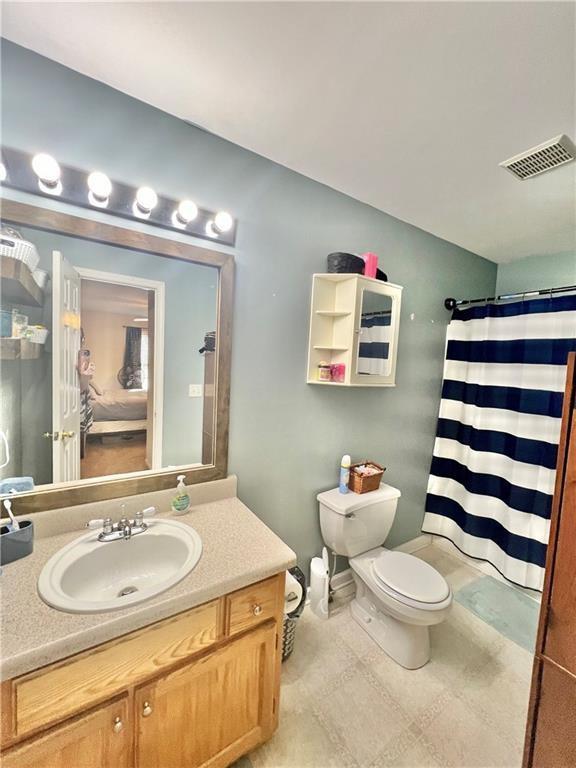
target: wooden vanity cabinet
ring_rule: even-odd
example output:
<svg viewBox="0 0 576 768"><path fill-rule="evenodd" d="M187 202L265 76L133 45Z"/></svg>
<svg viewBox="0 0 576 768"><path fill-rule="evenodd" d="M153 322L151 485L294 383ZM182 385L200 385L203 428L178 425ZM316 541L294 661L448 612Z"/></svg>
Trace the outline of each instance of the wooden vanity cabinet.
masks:
<svg viewBox="0 0 576 768"><path fill-rule="evenodd" d="M224 768L271 736L277 725L283 619L284 577L284 572L213 601L42 669L2 684L2 768L204 768Z"/></svg>
<svg viewBox="0 0 576 768"><path fill-rule="evenodd" d="M119 701L105 705L51 730L46 734L27 741L3 753L1 759L1 768L104 768L129 768L131 755L131 738L128 713L128 698L124 697Z"/></svg>
<svg viewBox="0 0 576 768"><path fill-rule="evenodd" d="M183 768L182 755L186 756L185 768L199 768L203 766L225 766L269 737L273 732L274 695L275 627L268 624L249 633L205 657L138 689L135 696L136 729L135 768Z"/></svg>

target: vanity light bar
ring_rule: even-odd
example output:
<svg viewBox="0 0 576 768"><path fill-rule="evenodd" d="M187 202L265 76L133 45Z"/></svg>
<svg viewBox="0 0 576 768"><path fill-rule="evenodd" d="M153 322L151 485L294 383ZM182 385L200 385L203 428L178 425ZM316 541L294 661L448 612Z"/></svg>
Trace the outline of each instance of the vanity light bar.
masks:
<svg viewBox="0 0 576 768"><path fill-rule="evenodd" d="M160 195L149 186L134 187L111 179L99 169L89 172L74 167L61 165L49 154L41 152L32 156L17 149L2 147L2 164L0 182L3 186L45 197L56 197L64 202L94 210L99 209L113 215L133 220L137 219L156 226L232 246L236 243L237 221L227 211L212 211L201 208L189 199L177 200Z"/></svg>

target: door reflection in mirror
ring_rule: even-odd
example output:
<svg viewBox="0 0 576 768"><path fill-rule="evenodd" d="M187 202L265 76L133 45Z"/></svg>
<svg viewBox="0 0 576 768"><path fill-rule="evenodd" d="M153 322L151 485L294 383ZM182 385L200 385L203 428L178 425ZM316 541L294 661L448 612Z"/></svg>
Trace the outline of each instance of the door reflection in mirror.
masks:
<svg viewBox="0 0 576 768"><path fill-rule="evenodd" d="M153 390L149 390L149 369L156 367L149 361L149 350L156 346L149 343L149 293L163 292L162 282L153 289L146 280L140 288L138 278L130 277L131 284L109 282L115 277L102 272L102 280L81 279L81 315L83 338L81 353L82 367L80 382L83 410L82 414L81 479L109 474L107 464L109 456L113 456L118 472L131 472L159 468L149 458L159 454L160 446L154 446L154 434L158 438L161 432L154 422Z"/></svg>

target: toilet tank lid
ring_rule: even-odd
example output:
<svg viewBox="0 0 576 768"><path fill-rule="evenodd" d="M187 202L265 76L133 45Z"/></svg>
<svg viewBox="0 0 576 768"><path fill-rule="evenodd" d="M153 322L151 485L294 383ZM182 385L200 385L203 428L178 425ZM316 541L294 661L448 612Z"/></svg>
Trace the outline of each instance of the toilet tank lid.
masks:
<svg viewBox="0 0 576 768"><path fill-rule="evenodd" d="M397 499L401 496L401 492L397 489L387 484L381 484L378 490L369 492L362 494L357 494L351 491L345 494L340 493L338 488L332 489L321 493L317 495L317 500L324 505L333 511L340 514L345 515L354 511L373 504L385 501Z"/></svg>

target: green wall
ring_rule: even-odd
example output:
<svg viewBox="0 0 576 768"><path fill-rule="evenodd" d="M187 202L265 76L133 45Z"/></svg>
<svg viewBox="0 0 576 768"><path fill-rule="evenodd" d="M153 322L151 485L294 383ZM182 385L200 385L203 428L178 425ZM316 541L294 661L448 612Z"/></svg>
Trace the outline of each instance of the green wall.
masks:
<svg viewBox="0 0 576 768"><path fill-rule="evenodd" d="M341 454L373 458L388 467L385 479L403 492L389 543L392 547L420 533L440 393L446 325L450 316L443 306L444 297L490 295L496 287L496 265L438 238L85 77L7 42L2 47L2 143L30 151L47 150L62 162L90 170L98 168L115 178L134 184L148 183L175 198L191 196L207 208L226 209L239 218L234 322L229 467L239 478L239 497L297 552L302 566L322 547L315 494L336 485ZM311 274L325 271L326 255L335 250L378 253L390 281L404 286L396 388L340 389L305 385Z"/></svg>
<svg viewBox="0 0 576 768"><path fill-rule="evenodd" d="M550 255L532 256L506 263L499 264L497 272L497 293L500 294L557 287L568 285L576 285L576 253L559 253Z"/></svg>

